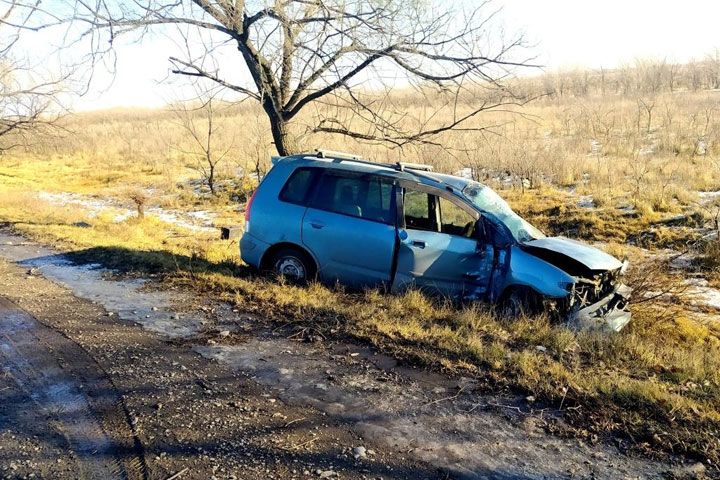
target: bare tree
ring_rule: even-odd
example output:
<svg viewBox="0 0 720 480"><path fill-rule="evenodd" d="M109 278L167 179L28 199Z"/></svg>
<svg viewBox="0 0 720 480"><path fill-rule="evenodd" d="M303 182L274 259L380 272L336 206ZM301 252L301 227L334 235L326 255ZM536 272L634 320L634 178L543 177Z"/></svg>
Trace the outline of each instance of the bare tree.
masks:
<svg viewBox="0 0 720 480"><path fill-rule="evenodd" d="M527 65L530 59L515 59L513 54L523 46L522 35L506 40L490 28L499 10L492 10L489 0L476 2L470 11L464 11L439 0L170 0L105 1L59 0L45 14L45 23L33 25L34 29L69 23L99 51L123 34L158 28L179 38L186 51L170 56L174 73L212 82L259 102L269 120L275 145L281 156L300 151L299 133L293 129L301 112L308 110L308 105L324 105L313 110L306 131L346 135L365 141L401 146L411 143L430 143L442 132L451 129L482 129L471 121L484 111L523 102L500 83L515 67ZM413 85L446 108L450 115L412 119L393 105L392 89ZM249 74L249 81L234 79L232 70L240 60ZM39 8L34 2L27 8Z"/></svg>
<svg viewBox="0 0 720 480"><path fill-rule="evenodd" d="M20 33L24 31L22 26L30 22L33 10L22 12L15 1L10 3L0 19L0 154L8 149L29 144L34 135L56 125L57 121L65 110L58 97L63 93L70 74L44 75L39 66L17 55L16 51L21 43Z"/></svg>
<svg viewBox="0 0 720 480"><path fill-rule="evenodd" d="M710 88L716 89L720 88L720 48L716 48L706 55L705 64L706 72L707 70L708 86Z"/></svg>
<svg viewBox="0 0 720 480"><path fill-rule="evenodd" d="M637 99L638 111L636 119L637 132L640 133L641 129L641 122L643 117L647 117L645 129L648 134L651 132L652 128L653 112L655 108L657 99L655 97L643 98L642 97Z"/></svg>
<svg viewBox="0 0 720 480"><path fill-rule="evenodd" d="M234 139L228 140L221 138L222 127L219 121L219 109L222 109L222 101L217 99L214 93L199 96L199 104L179 103L171 107L184 131L188 133L190 144L188 148L178 147L182 152L195 158L197 167L213 196L216 192L216 176L218 167L226 158L233 147Z"/></svg>

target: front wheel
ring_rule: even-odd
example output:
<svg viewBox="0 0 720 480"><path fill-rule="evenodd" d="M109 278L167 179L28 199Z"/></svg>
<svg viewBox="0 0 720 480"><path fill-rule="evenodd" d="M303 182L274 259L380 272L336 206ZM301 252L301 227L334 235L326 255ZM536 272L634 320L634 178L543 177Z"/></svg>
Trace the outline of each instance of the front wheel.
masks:
<svg viewBox="0 0 720 480"><path fill-rule="evenodd" d="M504 294L498 305L498 312L501 317L508 318L517 318L526 315L532 315L538 313L542 308L542 303L535 292L528 288L514 288Z"/></svg>
<svg viewBox="0 0 720 480"><path fill-rule="evenodd" d="M295 283L304 283L315 278L315 270L314 263L310 257L304 252L298 249L288 248L283 248L274 254L271 263L272 271L279 275L281 275Z"/></svg>

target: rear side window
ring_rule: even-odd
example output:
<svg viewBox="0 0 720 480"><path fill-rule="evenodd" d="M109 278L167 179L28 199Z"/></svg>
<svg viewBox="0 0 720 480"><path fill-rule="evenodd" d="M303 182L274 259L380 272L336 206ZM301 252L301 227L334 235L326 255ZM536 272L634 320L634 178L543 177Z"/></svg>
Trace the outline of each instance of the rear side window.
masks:
<svg viewBox="0 0 720 480"><path fill-rule="evenodd" d="M354 176L338 174L333 172L327 172L321 177L317 190L317 194L312 203L313 208L339 213L351 216L388 224L394 224L394 218L392 206L392 185L375 176Z"/></svg>
<svg viewBox="0 0 720 480"><path fill-rule="evenodd" d="M299 168L293 172L281 191L279 198L283 201L302 205L306 205L310 196L312 184L317 172L317 168Z"/></svg>

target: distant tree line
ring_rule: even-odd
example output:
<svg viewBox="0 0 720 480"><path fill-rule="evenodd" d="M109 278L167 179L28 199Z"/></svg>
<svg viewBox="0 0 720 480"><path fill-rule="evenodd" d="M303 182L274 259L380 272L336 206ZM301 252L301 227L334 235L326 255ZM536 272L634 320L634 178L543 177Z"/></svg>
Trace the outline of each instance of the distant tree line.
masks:
<svg viewBox="0 0 720 480"><path fill-rule="evenodd" d="M615 95L642 95L681 91L695 91L720 89L720 48L716 48L702 59L683 63L672 62L666 59L636 59L633 63L612 69L601 68L591 69L560 70L555 72L548 72L540 76L528 78L521 82L531 95L543 94L561 98Z"/></svg>

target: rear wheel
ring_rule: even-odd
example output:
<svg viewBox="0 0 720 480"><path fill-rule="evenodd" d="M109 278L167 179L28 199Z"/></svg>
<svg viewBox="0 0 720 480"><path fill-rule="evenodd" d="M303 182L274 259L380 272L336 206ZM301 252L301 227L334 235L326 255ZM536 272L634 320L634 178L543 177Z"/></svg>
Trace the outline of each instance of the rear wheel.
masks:
<svg viewBox="0 0 720 480"><path fill-rule="evenodd" d="M273 272L277 274L285 277L293 282L302 283L315 279L316 271L313 260L304 252L299 249L291 248L282 248L273 254L271 262L269 264Z"/></svg>

